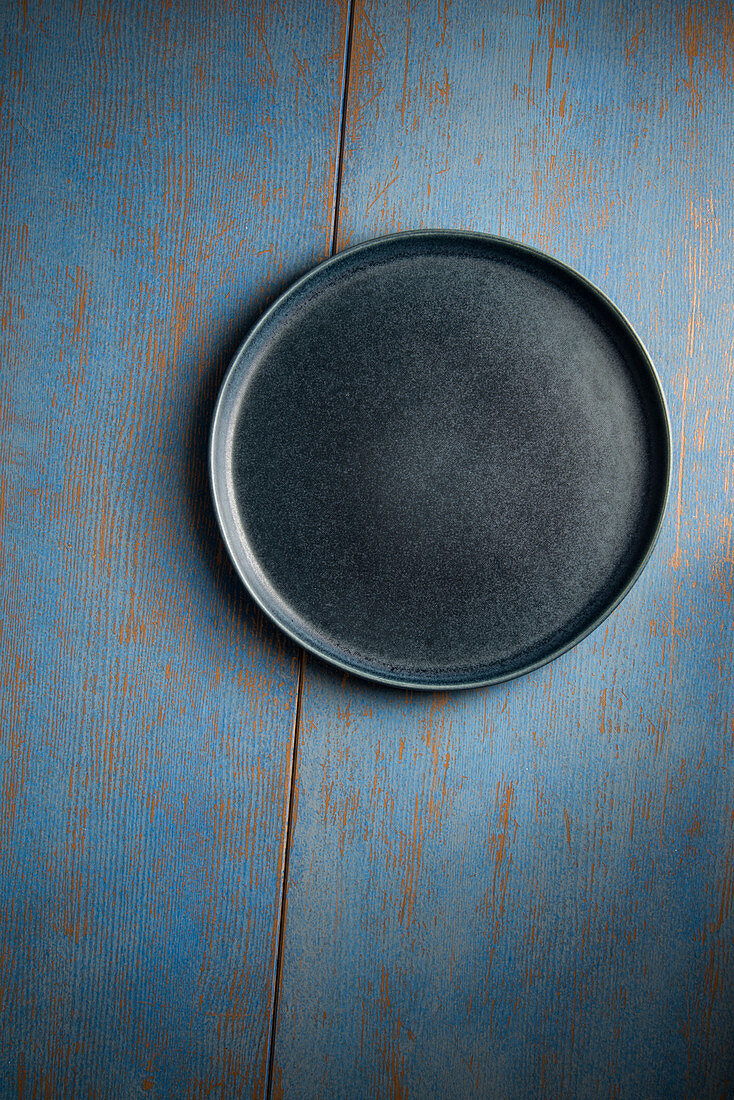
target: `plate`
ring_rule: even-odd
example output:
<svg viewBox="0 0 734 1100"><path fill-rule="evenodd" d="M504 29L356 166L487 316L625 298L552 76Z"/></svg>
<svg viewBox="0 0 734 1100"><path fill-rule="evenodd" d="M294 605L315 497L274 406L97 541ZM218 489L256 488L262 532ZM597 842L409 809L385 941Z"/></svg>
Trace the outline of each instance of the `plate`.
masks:
<svg viewBox="0 0 734 1100"><path fill-rule="evenodd" d="M575 271L545 254L508 240L464 232L428 231L393 235L350 248L312 270L275 302L245 340L225 377L216 407L210 442L210 473L216 515L232 561L253 598L281 629L321 658L358 675L411 688L457 688L495 683L534 669L574 646L613 610L640 574L659 532L669 488L671 460L670 425L661 385L648 355L626 319L607 297Z"/></svg>

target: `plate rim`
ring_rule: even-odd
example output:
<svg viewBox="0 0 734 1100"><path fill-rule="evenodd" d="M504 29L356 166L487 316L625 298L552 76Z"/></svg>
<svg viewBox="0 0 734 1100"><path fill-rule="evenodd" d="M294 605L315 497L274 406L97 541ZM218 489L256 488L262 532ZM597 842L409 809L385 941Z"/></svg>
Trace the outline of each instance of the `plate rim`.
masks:
<svg viewBox="0 0 734 1100"><path fill-rule="evenodd" d="M626 315L607 294L571 265L542 250L507 237L463 229L424 229L389 233L354 244L317 263L287 286L275 299L248 331L231 360L220 384L211 422L208 447L209 487L218 527L230 560L250 597L273 624L299 646L328 664L360 678L395 688L425 691L451 691L485 687L510 681L543 667L577 646L612 614L635 585L646 566L658 541L669 502L672 478L672 431L669 409L660 377L650 353ZM216 459L215 451L226 422L223 411L239 367L250 347L272 319L303 286L358 253L367 252L396 240L410 241L427 238L475 242L502 247L529 260L547 265L578 284L609 312L631 340L648 375L659 402L664 427L663 438L665 449L665 482L655 525L644 554L614 599L574 636L539 659L514 670L476 679L436 682L365 669L324 651L292 629L255 590L240 562L235 547L243 541L231 530L223 510L222 490L226 488L227 475Z"/></svg>

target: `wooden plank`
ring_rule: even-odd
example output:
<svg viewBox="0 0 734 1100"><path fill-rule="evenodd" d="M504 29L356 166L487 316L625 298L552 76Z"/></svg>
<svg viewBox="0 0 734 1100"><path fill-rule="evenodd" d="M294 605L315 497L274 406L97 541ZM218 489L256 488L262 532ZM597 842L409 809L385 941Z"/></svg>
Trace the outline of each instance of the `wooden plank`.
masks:
<svg viewBox="0 0 734 1100"><path fill-rule="evenodd" d="M733 1086L734 702L732 695L732 392L734 309L730 277L734 21L728 4L644 7L622 0L607 5L418 3L413 0L357 0L352 50L339 239L342 245L403 227L456 226L501 233L539 246L578 267L621 305L652 352L670 404L675 444L674 490L662 537L642 580L606 624L552 665L502 687L451 695L401 693L355 681L309 659L305 678L275 1066L276 1094L303 1097L632 1097L729 1095Z"/></svg>
<svg viewBox="0 0 734 1100"><path fill-rule="evenodd" d="M346 31L346 3L251 4L22 3L4 5L2 129L2 351L0 449L1 690L0 703L0 1095L35 1097L263 1095L271 1016L298 657L246 600L222 551L208 497L205 450L214 397L228 360L251 321L280 287L330 251Z"/></svg>

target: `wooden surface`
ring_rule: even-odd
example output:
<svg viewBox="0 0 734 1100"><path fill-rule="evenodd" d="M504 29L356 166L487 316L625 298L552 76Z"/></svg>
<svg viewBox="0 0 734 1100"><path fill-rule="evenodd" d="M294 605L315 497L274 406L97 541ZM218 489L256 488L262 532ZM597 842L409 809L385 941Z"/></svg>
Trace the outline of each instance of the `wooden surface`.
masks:
<svg viewBox="0 0 734 1100"><path fill-rule="evenodd" d="M10 1097L265 1096L299 1097L725 1097L734 1094L734 761L732 480L734 13L728 3L484 4L460 0L208 5L23 2L2 9L0 372L0 1095ZM675 448L672 497L661 539L641 580L603 627L547 668L498 688L452 694L398 692L355 680L299 654L241 594L218 539L205 485L206 436L215 393L232 352L267 300L337 245L415 226L471 227L525 240L576 266L620 304L651 351L669 401Z"/></svg>
<svg viewBox="0 0 734 1100"><path fill-rule="evenodd" d="M271 1019L298 664L298 653L254 612L225 560L211 510L206 479L206 443L214 397L230 355L267 300L331 248L347 7L305 2L288 9L114 3L36 4L5 5L3 17L2 344L0 487L2 722L0 833L0 1095L29 1097L238 1096L264 1093Z"/></svg>
<svg viewBox="0 0 734 1100"><path fill-rule="evenodd" d="M283 1097L626 1097L734 1095L734 965L732 935L734 876L734 713L732 693L732 242L734 18L728 6L603 5L357 2L354 14L339 229L340 245L397 229L453 225L499 233L539 246L580 269L621 305L652 352L669 401L675 441L674 491L661 541L641 581L613 616L578 647L546 668L500 688L445 696L395 693L340 677L308 659L299 738L296 814L290 858L275 1077Z"/></svg>

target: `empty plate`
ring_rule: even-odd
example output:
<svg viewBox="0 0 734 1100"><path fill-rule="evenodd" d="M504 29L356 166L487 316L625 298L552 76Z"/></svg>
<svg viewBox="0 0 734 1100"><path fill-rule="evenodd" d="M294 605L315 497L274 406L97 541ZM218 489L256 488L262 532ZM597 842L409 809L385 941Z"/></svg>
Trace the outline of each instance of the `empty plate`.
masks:
<svg viewBox="0 0 734 1100"><path fill-rule="evenodd" d="M230 556L253 598L280 628L320 657L354 673L392 684L421 688L464 687L501 681L540 666L576 644L618 604L638 576L651 551L662 520L670 478L670 427L659 379L640 341L618 309L585 279L553 258L511 241L470 233L430 231L400 234L354 247L321 264L291 287L266 313L244 342L224 379L212 426L210 461L215 510Z"/></svg>

